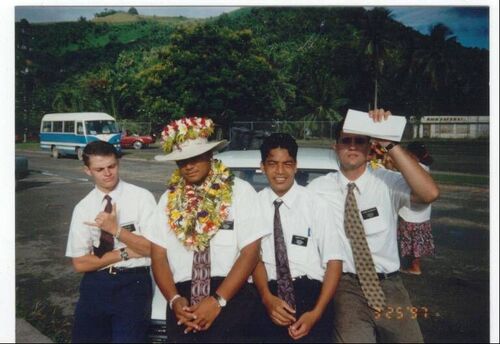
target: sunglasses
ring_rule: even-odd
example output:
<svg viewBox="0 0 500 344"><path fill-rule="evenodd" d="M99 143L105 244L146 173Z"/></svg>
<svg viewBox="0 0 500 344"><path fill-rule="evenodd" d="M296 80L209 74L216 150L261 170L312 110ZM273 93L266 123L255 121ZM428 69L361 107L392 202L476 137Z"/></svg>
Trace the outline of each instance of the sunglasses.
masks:
<svg viewBox="0 0 500 344"><path fill-rule="evenodd" d="M356 137L343 137L340 139L340 143L344 145L363 145L368 143L369 142L369 138L360 136Z"/></svg>

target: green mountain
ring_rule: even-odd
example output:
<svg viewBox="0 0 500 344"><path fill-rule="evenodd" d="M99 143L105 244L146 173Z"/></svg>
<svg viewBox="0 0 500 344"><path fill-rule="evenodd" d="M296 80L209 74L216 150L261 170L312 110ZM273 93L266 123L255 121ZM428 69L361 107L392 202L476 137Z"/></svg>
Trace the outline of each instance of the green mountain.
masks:
<svg viewBox="0 0 500 344"><path fill-rule="evenodd" d="M336 120L348 108L365 110L376 105L404 115L489 115L489 54L487 50L465 48L456 42L452 32L443 25L436 25L429 36L423 35L392 19L390 12L383 8L369 10L359 7L248 7L214 18L199 21L182 17L150 17L121 12L101 14L89 22L83 18L76 22L32 24L24 20L16 24L16 128L37 127L41 116L46 112L69 111L105 111L119 118L150 122L159 127L171 118L194 113L209 115L226 125L235 120L283 119Z"/></svg>

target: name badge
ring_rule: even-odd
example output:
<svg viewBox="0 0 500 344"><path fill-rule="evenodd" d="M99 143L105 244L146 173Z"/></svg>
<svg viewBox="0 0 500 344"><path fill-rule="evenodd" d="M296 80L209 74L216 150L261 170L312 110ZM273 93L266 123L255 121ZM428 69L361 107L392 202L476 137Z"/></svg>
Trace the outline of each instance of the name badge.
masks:
<svg viewBox="0 0 500 344"><path fill-rule="evenodd" d="M130 224L126 224L120 225L122 228L128 230L129 232L133 232L137 230L136 229L134 223L128 223Z"/></svg>
<svg viewBox="0 0 500 344"><path fill-rule="evenodd" d="M292 240L292 244L300 246L307 246L308 238L306 237L295 235L293 235Z"/></svg>
<svg viewBox="0 0 500 344"><path fill-rule="evenodd" d="M363 210L361 213L364 220L371 219L371 218L378 217L379 215L378 211L376 207L371 208L366 210Z"/></svg>
<svg viewBox="0 0 500 344"><path fill-rule="evenodd" d="M233 230L234 228L234 221L224 221L220 229L223 230Z"/></svg>

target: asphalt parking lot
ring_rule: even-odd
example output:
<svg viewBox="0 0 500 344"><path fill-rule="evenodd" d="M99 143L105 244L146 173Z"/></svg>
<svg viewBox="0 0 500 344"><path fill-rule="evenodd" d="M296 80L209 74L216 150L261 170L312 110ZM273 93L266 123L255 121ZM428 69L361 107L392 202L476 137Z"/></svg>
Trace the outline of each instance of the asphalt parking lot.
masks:
<svg viewBox="0 0 500 344"><path fill-rule="evenodd" d="M73 207L93 187L81 170L81 162L74 159L53 160L46 154L35 152L23 152L30 160L30 175L18 183L16 194L16 315L30 323L54 342L68 342L75 302L77 298L80 275L72 271L69 259L64 257L69 224ZM433 206L432 226L436 244L436 255L423 260L423 276L403 276L414 305L419 310L417 314L426 342L459 342L468 343L489 342L489 190L487 186L475 186L441 185L442 196ZM164 192L166 179L175 165L137 159L135 153L133 158L124 158L122 162L122 175L123 179L149 189L157 199Z"/></svg>

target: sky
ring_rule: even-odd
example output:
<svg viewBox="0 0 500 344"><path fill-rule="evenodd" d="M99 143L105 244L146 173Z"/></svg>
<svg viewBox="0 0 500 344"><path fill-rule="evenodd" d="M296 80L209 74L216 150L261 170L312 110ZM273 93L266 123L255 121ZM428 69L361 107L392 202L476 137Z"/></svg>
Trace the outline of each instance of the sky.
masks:
<svg viewBox="0 0 500 344"><path fill-rule="evenodd" d="M481 7L429 6L413 7L405 6L395 7L387 6L392 12L394 19L425 34L429 34L429 27L438 23L442 23L449 27L457 37L457 41L467 47L489 48L489 9L485 6ZM33 23L61 21L73 21L83 16L88 19L92 19L95 13L102 12L105 8L126 11L130 7L117 7L111 6L107 7L77 6L72 7L64 6L16 6L15 11L15 20L18 21L24 18ZM164 16L182 16L194 18L201 18L221 15L221 13L232 11L240 7L201 7L197 6L171 7L148 7L134 6L140 14Z"/></svg>

